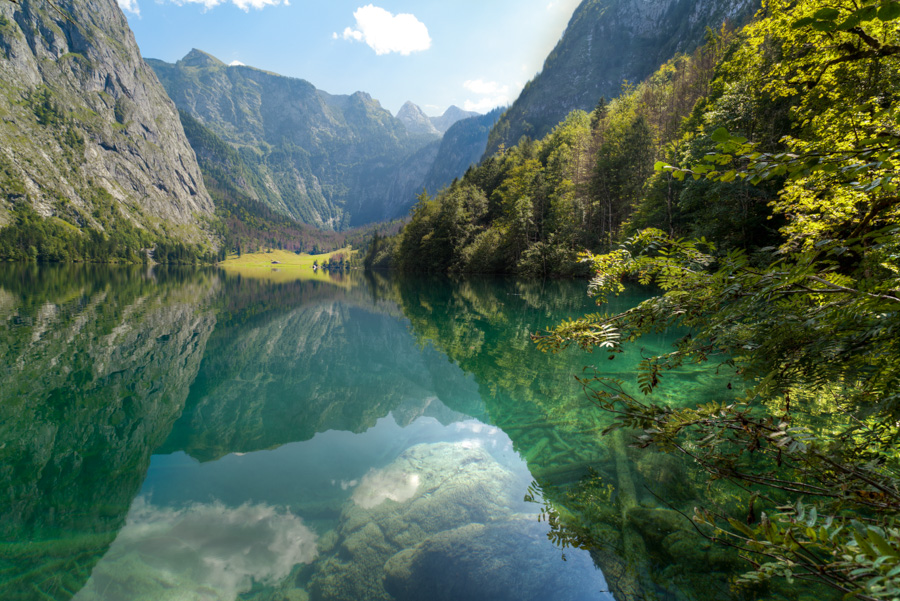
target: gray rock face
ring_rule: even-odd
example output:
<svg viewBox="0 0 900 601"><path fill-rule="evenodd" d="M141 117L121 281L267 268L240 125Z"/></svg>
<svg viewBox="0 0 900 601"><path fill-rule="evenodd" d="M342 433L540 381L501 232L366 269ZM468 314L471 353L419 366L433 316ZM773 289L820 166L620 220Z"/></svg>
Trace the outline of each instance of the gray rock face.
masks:
<svg viewBox="0 0 900 601"><path fill-rule="evenodd" d="M385 564L385 589L398 601L414 601L424 599L435 601L545 601L597 601L605 598L611 600L603 575L596 569L587 553L573 553L564 563L559 550L547 543L545 529L532 514L489 524L472 524L434 535L415 547L397 553Z"/></svg>
<svg viewBox="0 0 900 601"><path fill-rule="evenodd" d="M706 26L718 29L725 21L737 26L760 4L758 0L583 0L573 15L562 38L546 60L541 73L532 80L492 131L486 154L494 154L501 143L512 147L524 134L536 140L548 133L574 109L592 110L603 95L608 99L618 96L624 81L639 83L678 52L690 52L703 42Z"/></svg>
<svg viewBox="0 0 900 601"><path fill-rule="evenodd" d="M0 192L0 225L9 218L10 202L27 199L41 216L56 216L78 226L103 230L106 220L99 217L114 210L138 226L157 232L167 229L172 237L191 242L210 242L210 236L197 224L215 210L175 109L155 75L144 63L124 16L114 0L61 0L54 3L72 19L63 17L50 3L34 0L0 3Z"/></svg>
<svg viewBox="0 0 900 601"><path fill-rule="evenodd" d="M406 127L410 133L421 134L440 135L439 131L432 123L429 117L423 112L421 108L408 100L401 108L396 116Z"/></svg>
<svg viewBox="0 0 900 601"><path fill-rule="evenodd" d="M239 152L243 160L264 184L257 191L260 200L279 212L308 224L334 230L404 215L412 205L433 159L439 134L435 131L411 131L367 93L359 92L349 96L333 95L316 89L311 83L245 66L228 66L207 54L195 49L175 64L148 59L175 104Z"/></svg>

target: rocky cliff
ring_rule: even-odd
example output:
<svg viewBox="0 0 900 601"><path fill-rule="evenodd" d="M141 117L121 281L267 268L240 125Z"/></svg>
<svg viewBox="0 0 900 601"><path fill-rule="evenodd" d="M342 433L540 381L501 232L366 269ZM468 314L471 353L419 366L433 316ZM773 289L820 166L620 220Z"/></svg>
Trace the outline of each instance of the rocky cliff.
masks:
<svg viewBox="0 0 900 601"><path fill-rule="evenodd" d="M43 217L57 217L74 226L108 232L125 222L156 237L206 244L212 242L200 222L213 214L213 203L207 193L192 150L185 137L174 105L141 57L136 42L115 0L62 0L52 3L35 0L0 3L0 226L13 222L13 207L26 203Z"/></svg>
<svg viewBox="0 0 900 601"><path fill-rule="evenodd" d="M574 13L562 38L546 60L540 74L527 84L519 97L497 124L491 134L486 155L493 154L501 144L512 147L524 134L536 140L545 135L574 109L591 111L602 97L611 98L617 96L624 82L640 82L677 53L691 51L703 42L707 26L717 30L725 21L735 25L747 18L760 4L758 0L583 0Z"/></svg>
<svg viewBox="0 0 900 601"><path fill-rule="evenodd" d="M431 120L424 112L421 108L408 100L401 108L396 116L406 127L409 133L437 135L441 134L433 124Z"/></svg>
<svg viewBox="0 0 900 601"><path fill-rule="evenodd" d="M340 230L352 226L403 215L413 203L436 150L437 133L414 133L367 94L360 91L350 96L332 95L316 89L311 83L244 66L228 66L204 52L195 49L175 64L148 59L175 104L235 149L265 185L264 201L274 209L298 220L324 228Z"/></svg>

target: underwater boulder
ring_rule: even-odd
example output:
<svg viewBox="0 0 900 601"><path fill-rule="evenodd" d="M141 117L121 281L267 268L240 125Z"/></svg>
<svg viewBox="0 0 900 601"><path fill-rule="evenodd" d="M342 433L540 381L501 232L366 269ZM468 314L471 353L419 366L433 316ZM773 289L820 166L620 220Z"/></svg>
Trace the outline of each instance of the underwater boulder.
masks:
<svg viewBox="0 0 900 601"><path fill-rule="evenodd" d="M549 599L557 601L597 601L605 598L611 600L603 575L594 565L588 552L570 549L564 561L560 550L547 542L547 526L538 522L537 515L520 515L508 520L486 524L472 524L433 535L412 549L406 549L392 556L385 565L385 589L398 601L414 601L422 599L433 601L543 601Z"/></svg>
<svg viewBox="0 0 900 601"><path fill-rule="evenodd" d="M671 509L636 506L627 511L627 522L628 526L635 528L642 536L648 547L658 548L663 539L675 532L687 531L692 528L690 521L683 515Z"/></svg>
<svg viewBox="0 0 900 601"><path fill-rule="evenodd" d="M648 489L653 492L653 496L669 501L680 501L689 499L693 496L694 491L691 486L691 480L686 469L682 458L663 453L644 452L637 463L637 470L643 478Z"/></svg>
<svg viewBox="0 0 900 601"><path fill-rule="evenodd" d="M419 444L405 451L391 464L380 470L372 470L361 479L343 511L338 529L339 542L330 556L320 561L309 588L312 600L346 601L390 599L383 586L385 562L401 550L414 547L433 534L475 523L482 524L510 517L514 501L507 492L513 487L515 476L503 467L485 450L476 444L458 443Z"/></svg>
<svg viewBox="0 0 900 601"><path fill-rule="evenodd" d="M699 572L718 571L726 572L730 570L738 569L743 565L743 560L735 553L731 553L727 550L703 538L694 532L682 531L677 531L665 537L662 542L663 549L669 554L673 561L685 570L691 570Z"/></svg>

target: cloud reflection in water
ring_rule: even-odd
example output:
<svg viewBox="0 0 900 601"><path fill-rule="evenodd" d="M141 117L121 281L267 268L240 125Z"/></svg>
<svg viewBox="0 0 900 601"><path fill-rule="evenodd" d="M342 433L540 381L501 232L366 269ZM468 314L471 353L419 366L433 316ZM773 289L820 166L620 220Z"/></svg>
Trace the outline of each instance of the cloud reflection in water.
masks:
<svg viewBox="0 0 900 601"><path fill-rule="evenodd" d="M362 479L359 485L353 492L352 499L356 504L365 509L370 509L379 505L388 499L401 503L411 498L418 489L420 482L419 474L388 468L383 470L370 470Z"/></svg>
<svg viewBox="0 0 900 601"><path fill-rule="evenodd" d="M264 504L245 504L236 508L229 508L219 502L208 504L194 504L182 509L155 507L141 496L132 506L127 523L105 557L95 568L87 586L75 597L75 601L118 601L194 599L234 601L239 594L249 591L253 584L274 585L288 577L295 565L311 563L317 555L316 534L288 511Z"/></svg>

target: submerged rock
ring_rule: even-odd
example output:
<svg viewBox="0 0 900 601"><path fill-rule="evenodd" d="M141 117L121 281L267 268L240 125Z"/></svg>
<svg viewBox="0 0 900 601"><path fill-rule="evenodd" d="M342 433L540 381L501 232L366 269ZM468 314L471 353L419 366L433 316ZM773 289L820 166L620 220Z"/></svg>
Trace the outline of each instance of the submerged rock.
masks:
<svg viewBox="0 0 900 601"><path fill-rule="evenodd" d="M508 520L487 524L472 524L434 535L413 548L403 550L389 559L385 566L385 588L398 601L425 599L432 601L455 601L461 599L469 601L540 601L551 599L558 601L598 600L607 589L602 573L594 567L587 553L573 553L563 562L559 549L547 543L546 526L539 523L534 515L520 515Z"/></svg>
<svg viewBox="0 0 900 601"><path fill-rule="evenodd" d="M656 546L666 537L676 532L688 532L692 527L687 518L674 510L662 508L648 508L639 506L630 508L627 513L627 521L628 525L635 528L641 535L646 544Z"/></svg>
<svg viewBox="0 0 900 601"><path fill-rule="evenodd" d="M643 477L647 486L655 496L669 501L690 499L694 493L691 487L691 481L683 462L680 458L668 454L647 452L643 454L637 464L637 470Z"/></svg>
<svg viewBox="0 0 900 601"><path fill-rule="evenodd" d="M391 543L402 548L414 546L431 534L472 523L483 523L503 518L511 514L512 499L508 492L515 480L514 476L493 459L489 453L479 446L462 443L419 444L407 450L388 467L367 474L353 494L350 505L344 510L342 532L346 546L371 525L377 526Z"/></svg>
<svg viewBox="0 0 900 601"><path fill-rule="evenodd" d="M338 532L340 540L332 556L321 561L310 585L310 595L313 600L357 600L391 599L383 585L385 563L398 552L414 547L432 535L472 524L485 524L508 518L512 513L513 500L508 493L515 482L515 476L495 461L491 455L479 446L461 443L419 444L407 450L390 465L381 470L372 471L363 478L343 512Z"/></svg>

